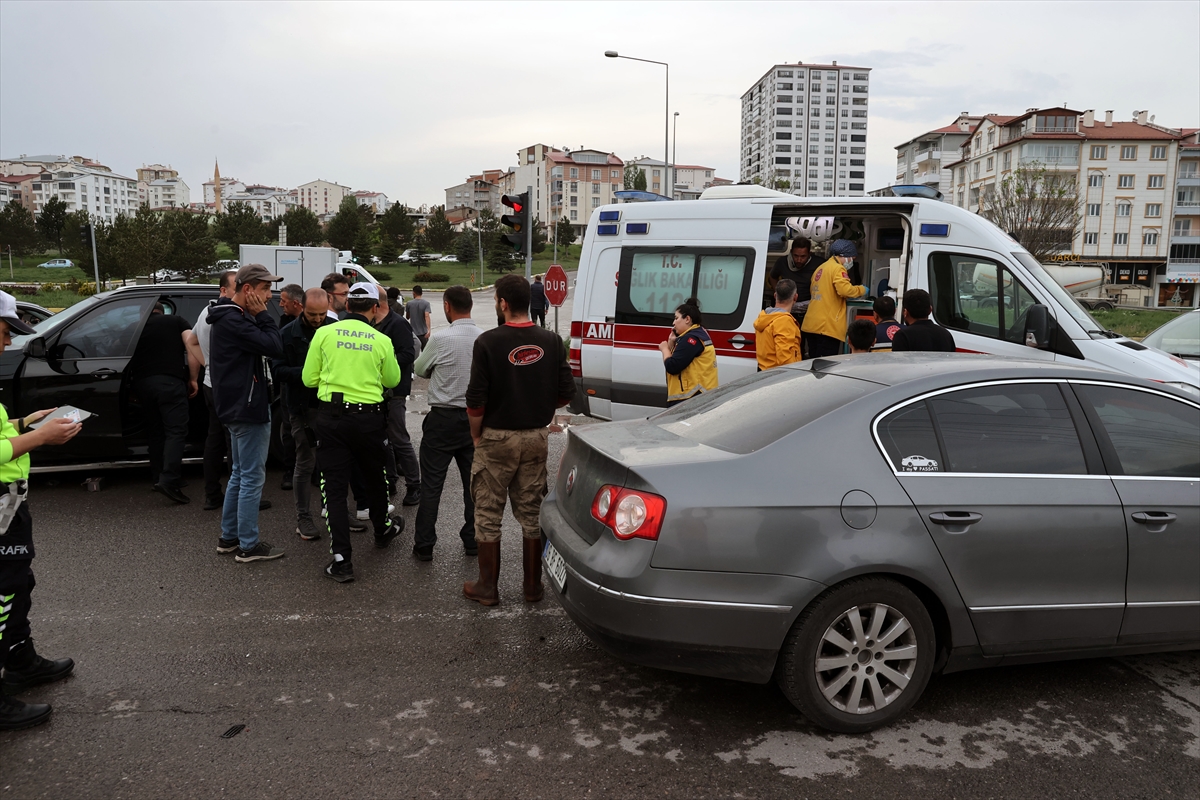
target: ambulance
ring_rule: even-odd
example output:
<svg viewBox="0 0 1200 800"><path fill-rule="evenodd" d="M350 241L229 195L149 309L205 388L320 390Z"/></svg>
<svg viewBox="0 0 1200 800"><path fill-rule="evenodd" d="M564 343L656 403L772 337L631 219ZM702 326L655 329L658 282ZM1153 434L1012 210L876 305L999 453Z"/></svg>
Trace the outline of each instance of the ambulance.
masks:
<svg viewBox="0 0 1200 800"><path fill-rule="evenodd" d="M658 344L667 339L676 306L696 297L716 351L720 384L725 384L756 372L754 321L765 304L768 273L777 259L789 253L791 240L802 235L813 242L813 256L823 261L829 243L838 238L854 240L868 297L888 293L900 300L907 289L920 288L931 293L934 320L952 330L959 351L1088 364L1108 370L1173 384L1200 396L1200 367L1104 329L1025 249L987 219L937 199L917 197L803 198L756 186L724 186L707 189L698 200L631 203L603 206L594 211L587 226L576 283L570 334L570 360L578 391L570 410L610 421L644 417L666 407L666 380ZM850 311L869 314L869 302Z"/></svg>

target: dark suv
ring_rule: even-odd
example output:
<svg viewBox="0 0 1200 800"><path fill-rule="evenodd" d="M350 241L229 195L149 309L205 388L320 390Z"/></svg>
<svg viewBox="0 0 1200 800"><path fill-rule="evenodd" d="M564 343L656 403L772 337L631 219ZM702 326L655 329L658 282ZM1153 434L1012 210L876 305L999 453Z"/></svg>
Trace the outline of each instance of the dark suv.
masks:
<svg viewBox="0 0 1200 800"><path fill-rule="evenodd" d="M124 466L147 463L147 427L143 411L131 387L127 369L144 324L156 302L162 302L166 314L178 314L193 323L206 304L218 296L216 285L163 284L125 287L95 295L45 320L32 335L13 337L13 343L0 357L0 399L13 419L39 409L71 404L98 415L86 421L80 434L63 446L38 450L33 456L33 472L77 469L86 466ZM200 461L209 416L201 392L190 401L190 420L184 460L191 462ZM280 314L277 294L267 307L277 322ZM279 436L273 429L272 449L277 449Z"/></svg>

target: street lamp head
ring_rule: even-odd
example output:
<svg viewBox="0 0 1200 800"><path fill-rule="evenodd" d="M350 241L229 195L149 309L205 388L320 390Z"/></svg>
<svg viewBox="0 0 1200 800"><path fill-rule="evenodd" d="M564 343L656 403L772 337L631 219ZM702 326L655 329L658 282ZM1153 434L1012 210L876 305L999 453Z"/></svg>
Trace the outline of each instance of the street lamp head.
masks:
<svg viewBox="0 0 1200 800"><path fill-rule="evenodd" d="M604 53L605 57L614 58L618 58L618 51L609 50Z"/></svg>

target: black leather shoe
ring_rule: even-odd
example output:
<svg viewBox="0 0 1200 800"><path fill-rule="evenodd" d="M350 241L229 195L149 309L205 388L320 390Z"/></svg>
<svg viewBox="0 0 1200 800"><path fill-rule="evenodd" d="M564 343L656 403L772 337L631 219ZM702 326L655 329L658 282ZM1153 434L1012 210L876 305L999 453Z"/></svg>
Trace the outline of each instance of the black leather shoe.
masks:
<svg viewBox="0 0 1200 800"><path fill-rule="evenodd" d="M478 546L475 540L468 541L464 540L463 542L464 548L464 553L466 556L473 557L478 556Z"/></svg>
<svg viewBox="0 0 1200 800"><path fill-rule="evenodd" d="M267 499L261 499L259 505L259 510L266 510L272 508L272 502Z"/></svg>
<svg viewBox="0 0 1200 800"><path fill-rule="evenodd" d="M178 488L164 485L159 483L153 486L154 491L159 492L178 504L186 504L190 503L190 499Z"/></svg>
<svg viewBox="0 0 1200 800"><path fill-rule="evenodd" d="M17 730L28 728L44 723L50 716L52 709L49 704L27 704L13 698L0 695L0 731Z"/></svg>
<svg viewBox="0 0 1200 800"><path fill-rule="evenodd" d="M224 496L207 496L204 503L203 510L207 511L223 508Z"/></svg>
<svg viewBox="0 0 1200 800"><path fill-rule="evenodd" d="M420 546L414 545L412 549L412 554L417 560L427 562L432 561L433 557L433 546Z"/></svg>
<svg viewBox="0 0 1200 800"><path fill-rule="evenodd" d="M407 488L405 496L402 501L402 506L415 506L419 504L420 500L420 485L414 485Z"/></svg>
<svg viewBox="0 0 1200 800"><path fill-rule="evenodd" d="M74 668L74 661L69 658L52 661L39 656L34 648L32 639L28 639L10 650L0 683L6 695L14 695L41 684L57 681L70 675Z"/></svg>
<svg viewBox="0 0 1200 800"><path fill-rule="evenodd" d="M291 475L287 475L283 477L280 485L280 489L284 491L289 491L293 490L293 481Z"/></svg>

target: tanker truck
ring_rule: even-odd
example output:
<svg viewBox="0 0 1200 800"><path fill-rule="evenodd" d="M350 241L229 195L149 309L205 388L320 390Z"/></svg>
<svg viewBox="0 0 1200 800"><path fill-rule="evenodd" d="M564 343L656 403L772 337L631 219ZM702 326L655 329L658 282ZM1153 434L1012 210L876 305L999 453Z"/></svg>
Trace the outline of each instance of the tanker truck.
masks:
<svg viewBox="0 0 1200 800"><path fill-rule="evenodd" d="M1103 294L1105 271L1102 267L1069 263L1065 264L1050 262L1042 265L1048 274L1089 310L1112 310L1116 303ZM972 279L978 294L984 297L980 306L988 305L990 300L996 296L996 272L992 265L979 264L975 267ZM1007 271L1005 277L1006 289L1009 280Z"/></svg>

